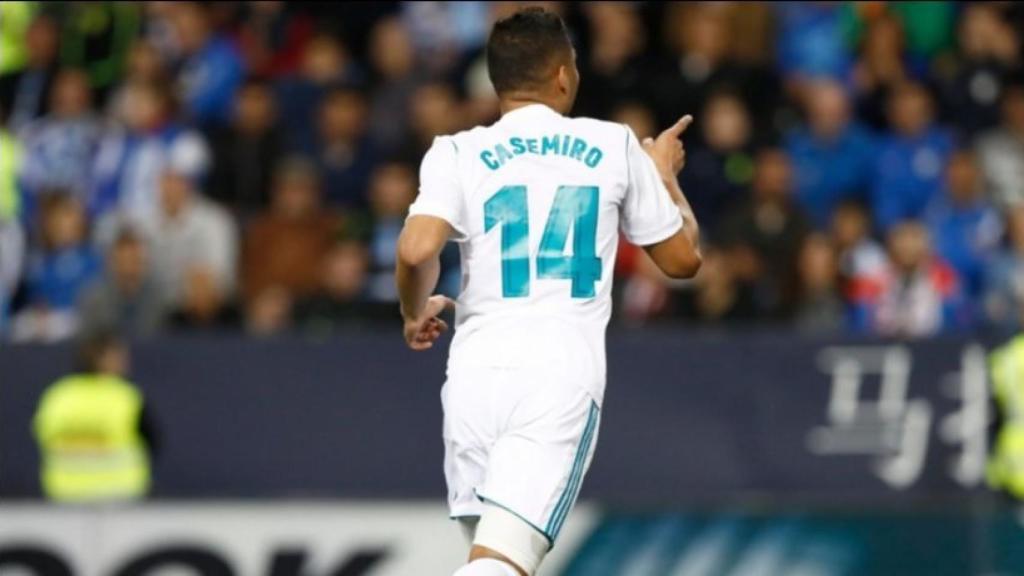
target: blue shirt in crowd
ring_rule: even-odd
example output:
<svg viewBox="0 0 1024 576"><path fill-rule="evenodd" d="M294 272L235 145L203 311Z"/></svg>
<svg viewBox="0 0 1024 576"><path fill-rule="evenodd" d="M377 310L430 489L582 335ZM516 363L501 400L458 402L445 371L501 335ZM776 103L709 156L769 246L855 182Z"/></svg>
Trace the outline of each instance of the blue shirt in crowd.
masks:
<svg viewBox="0 0 1024 576"><path fill-rule="evenodd" d="M854 199L864 200L871 184L871 175L875 160L875 138L865 129L857 125L850 125L832 142L821 140L804 127L790 133L786 140L786 147L794 167L796 196L816 227L823 229L827 227L836 208L843 200Z"/></svg>
<svg viewBox="0 0 1024 576"><path fill-rule="evenodd" d="M775 5L779 17L778 52L778 65L785 76L800 75L810 77L827 77L842 80L848 76L852 61L843 30L841 6L814 2L784 2Z"/></svg>
<svg viewBox="0 0 1024 576"><path fill-rule="evenodd" d="M31 262L28 271L28 284L29 298L32 303L44 304L53 310L74 310L79 293L101 270L101 259L88 245L81 245L52 252L38 254Z"/></svg>
<svg viewBox="0 0 1024 576"><path fill-rule="evenodd" d="M933 244L937 252L956 270L964 285L969 296L974 297L979 296L983 289L986 271L990 255L996 252L1001 238L1002 222L998 211L984 199L968 205L957 205L944 197L938 200L929 210L927 220L933 239Z"/></svg>
<svg viewBox="0 0 1024 576"><path fill-rule="evenodd" d="M201 123L222 123L229 119L236 90L242 81L244 72L242 60L230 42L223 38L217 37L212 39L199 51L184 62L181 75L185 89L184 99L190 114Z"/></svg>
<svg viewBox="0 0 1024 576"><path fill-rule="evenodd" d="M888 231L892 226L904 220L922 218L930 204L938 197L943 187L944 168L953 148L953 142L948 133L937 128L930 128L914 138L893 134L882 136L879 142L871 192L871 201L876 228L882 232Z"/></svg>

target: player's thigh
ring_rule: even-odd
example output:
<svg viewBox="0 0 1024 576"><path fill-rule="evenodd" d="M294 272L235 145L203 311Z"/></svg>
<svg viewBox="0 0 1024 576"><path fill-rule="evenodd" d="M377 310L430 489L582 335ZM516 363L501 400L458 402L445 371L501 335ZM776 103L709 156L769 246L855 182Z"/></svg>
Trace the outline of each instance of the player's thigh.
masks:
<svg viewBox="0 0 1024 576"><path fill-rule="evenodd" d="M464 517L479 516L482 506L476 495L476 490L484 483L489 457L489 450L494 438L492 419L487 404L484 387L489 375L478 370L459 369L451 371L441 394L444 412L443 435L445 449L444 466L450 512L453 517Z"/></svg>
<svg viewBox="0 0 1024 576"><path fill-rule="evenodd" d="M563 384L542 394L536 394L516 407L511 417L512 425L499 437L490 450L486 479L478 495L484 500L507 509L527 522L551 541L555 540L577 497L596 445L601 411L589 394L580 387Z"/></svg>

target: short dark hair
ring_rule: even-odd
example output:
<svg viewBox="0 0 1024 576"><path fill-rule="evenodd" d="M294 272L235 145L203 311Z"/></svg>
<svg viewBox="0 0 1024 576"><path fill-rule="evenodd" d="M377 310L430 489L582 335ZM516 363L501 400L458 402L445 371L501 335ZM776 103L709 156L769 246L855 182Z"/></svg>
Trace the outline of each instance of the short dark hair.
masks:
<svg viewBox="0 0 1024 576"><path fill-rule="evenodd" d="M539 7L529 7L496 22L491 32L487 46L487 62L490 79L495 89L499 94L510 91L533 88L539 86L556 58L563 57L571 52L572 46L565 24L558 15Z"/></svg>

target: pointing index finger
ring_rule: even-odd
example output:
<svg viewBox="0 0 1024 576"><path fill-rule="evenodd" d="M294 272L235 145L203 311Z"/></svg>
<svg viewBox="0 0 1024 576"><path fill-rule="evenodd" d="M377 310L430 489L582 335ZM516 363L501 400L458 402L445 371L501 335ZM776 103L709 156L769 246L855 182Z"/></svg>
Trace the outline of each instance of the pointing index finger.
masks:
<svg viewBox="0 0 1024 576"><path fill-rule="evenodd" d="M688 127L692 123L693 119L690 114L685 115L673 125L664 131L663 133L674 137L680 136Z"/></svg>

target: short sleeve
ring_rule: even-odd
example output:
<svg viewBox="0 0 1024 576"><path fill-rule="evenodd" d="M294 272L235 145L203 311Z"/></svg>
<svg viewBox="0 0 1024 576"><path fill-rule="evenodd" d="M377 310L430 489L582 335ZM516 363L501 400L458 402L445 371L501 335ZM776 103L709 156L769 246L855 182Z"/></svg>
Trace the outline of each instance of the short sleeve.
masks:
<svg viewBox="0 0 1024 576"><path fill-rule="evenodd" d="M464 211L461 193L461 185L458 178L457 149L453 140L449 137L435 137L432 145L423 158L420 168L420 183L419 194L409 210L409 216L420 215L433 216L447 221L455 231L457 240L463 239L467 236L464 220Z"/></svg>
<svg viewBox="0 0 1024 576"><path fill-rule="evenodd" d="M626 156L628 175L628 185L623 204L622 230L627 240L636 245L646 246L658 243L672 236L682 228L683 222L680 212L664 185L653 161L642 148L630 129L626 126Z"/></svg>

